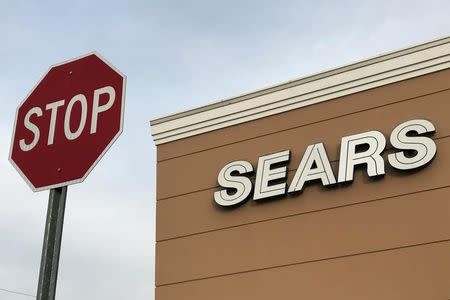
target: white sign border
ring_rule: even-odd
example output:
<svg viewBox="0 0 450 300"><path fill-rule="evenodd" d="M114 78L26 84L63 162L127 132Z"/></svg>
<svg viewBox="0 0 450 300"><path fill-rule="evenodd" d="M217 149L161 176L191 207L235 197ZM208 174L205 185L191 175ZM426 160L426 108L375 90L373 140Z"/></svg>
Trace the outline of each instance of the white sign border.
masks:
<svg viewBox="0 0 450 300"><path fill-rule="evenodd" d="M121 134L123 131L124 116L126 87L126 83L127 77L96 51L92 51L84 55L56 64L50 66L47 71L34 86L31 90L17 107L15 117L12 136L11 139L10 150L8 159L16 170L26 182L33 192L37 192L61 187L75 184L83 182L98 163ZM12 158L12 156L14 145L14 139L16 131L17 121L19 109L25 102L50 71L52 68L59 66L78 60L91 55L95 55L107 65L120 75L123 78L121 110L120 127L117 133L91 166L81 178L52 185L36 188L22 171Z"/></svg>

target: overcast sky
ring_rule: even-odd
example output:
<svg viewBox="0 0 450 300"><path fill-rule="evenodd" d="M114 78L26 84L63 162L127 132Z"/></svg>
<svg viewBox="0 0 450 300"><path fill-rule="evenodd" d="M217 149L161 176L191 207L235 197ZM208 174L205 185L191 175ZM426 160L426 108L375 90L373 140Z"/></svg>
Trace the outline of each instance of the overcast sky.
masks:
<svg viewBox="0 0 450 300"><path fill-rule="evenodd" d="M26 296L7 293L3 289L36 295L37 283L48 196L48 191L33 193L8 161L8 155L16 107L51 65L96 50L127 76L127 88L124 132L85 181L69 187L60 263L57 298L69 300L82 299L153 299L154 281L155 205L155 162L156 150L150 134L149 121L154 118L207 104L222 99L353 62L386 52L424 42L450 34L450 1L359 1L193 1L43 1L0 0L0 250L0 300L33 299Z"/></svg>

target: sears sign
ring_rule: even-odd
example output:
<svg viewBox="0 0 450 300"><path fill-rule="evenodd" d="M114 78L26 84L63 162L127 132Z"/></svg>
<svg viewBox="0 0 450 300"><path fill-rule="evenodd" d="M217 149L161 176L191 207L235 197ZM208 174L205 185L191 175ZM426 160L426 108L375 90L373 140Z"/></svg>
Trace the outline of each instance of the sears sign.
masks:
<svg viewBox="0 0 450 300"><path fill-rule="evenodd" d="M287 164L290 159L291 151L287 150L259 157L254 185L248 176L254 171L253 166L248 161L242 160L231 162L223 167L218 176L218 182L222 189L214 193L214 201L221 206L233 206L245 201L253 193L253 201L281 195L302 191L306 182L319 179L324 187L340 183L352 182L354 177L354 167L360 165L365 166L369 177L385 175L385 163L381 155L386 146L386 139L380 131L371 131L344 137L341 139L340 155L337 178L333 172L323 143L312 144L308 146L300 162L294 177L288 186L286 182L287 172ZM436 145L432 139L424 135L435 133L435 126L429 121L421 119L416 119L402 123L394 128L390 136L390 142L395 151L387 156L388 163L395 169L406 171L419 168L426 165L436 156Z"/></svg>

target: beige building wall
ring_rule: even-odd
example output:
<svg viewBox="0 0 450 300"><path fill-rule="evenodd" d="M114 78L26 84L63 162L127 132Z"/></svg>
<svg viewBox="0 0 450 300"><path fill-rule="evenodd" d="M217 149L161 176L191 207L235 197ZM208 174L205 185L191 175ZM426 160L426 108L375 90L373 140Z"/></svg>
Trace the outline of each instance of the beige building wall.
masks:
<svg viewBox="0 0 450 300"><path fill-rule="evenodd" d="M450 67L444 66L439 70L372 88L233 125L157 144L157 158L156 300L249 299L418 299L450 299ZM288 184L292 178L307 146L320 141L324 144L336 175L341 137L372 130L382 131L387 140L394 126L411 119L428 119L436 126L436 132L432 137L437 146L437 154L431 164L421 169L409 172L394 170L385 159L386 175L376 180L368 177L364 168L356 169L353 184L326 188L318 182L308 184L301 194L289 195L270 201L256 202L251 199L239 207L223 208L214 203L213 193L218 190L217 176L222 167L234 160L247 160L256 168L259 156L288 149L292 151L288 167ZM384 158L393 150L388 141Z"/></svg>

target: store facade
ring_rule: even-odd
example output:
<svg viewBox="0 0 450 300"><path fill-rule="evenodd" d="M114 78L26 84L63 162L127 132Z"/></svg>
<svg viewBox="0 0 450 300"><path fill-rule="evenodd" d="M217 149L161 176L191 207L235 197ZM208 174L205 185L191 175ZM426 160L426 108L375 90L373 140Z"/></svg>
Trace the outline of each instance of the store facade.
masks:
<svg viewBox="0 0 450 300"><path fill-rule="evenodd" d="M152 136L157 146L156 300L181 299L268 299L450 299L450 38L444 38L254 92L196 109L151 121Z"/></svg>

